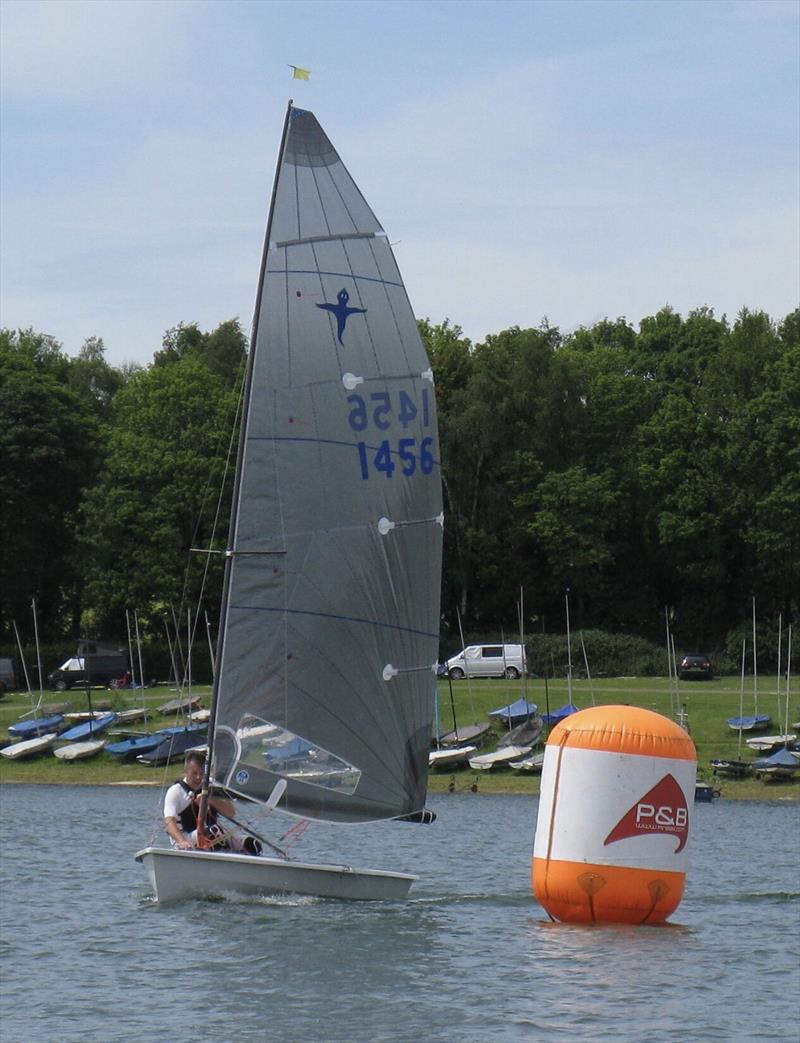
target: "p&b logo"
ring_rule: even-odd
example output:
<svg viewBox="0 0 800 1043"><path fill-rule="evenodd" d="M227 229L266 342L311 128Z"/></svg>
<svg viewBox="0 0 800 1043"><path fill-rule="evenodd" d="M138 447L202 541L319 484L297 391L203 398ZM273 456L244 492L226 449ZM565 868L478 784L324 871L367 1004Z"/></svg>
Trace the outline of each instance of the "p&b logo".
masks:
<svg viewBox="0 0 800 1043"><path fill-rule="evenodd" d="M604 847L619 840L644 835L658 833L677 836L679 841L675 854L684 848L688 838L688 809L683 792L672 774L666 774L664 778L638 800L625 814L604 840Z"/></svg>

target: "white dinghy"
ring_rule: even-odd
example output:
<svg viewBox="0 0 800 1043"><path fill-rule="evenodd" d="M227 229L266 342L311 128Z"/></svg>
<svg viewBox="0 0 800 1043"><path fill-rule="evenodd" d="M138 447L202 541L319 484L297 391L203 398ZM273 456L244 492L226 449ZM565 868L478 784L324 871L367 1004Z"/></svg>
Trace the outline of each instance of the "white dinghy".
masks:
<svg viewBox="0 0 800 1043"><path fill-rule="evenodd" d="M509 761L509 765L513 770L531 774L541 773L544 761L544 752L531 754L518 760Z"/></svg>
<svg viewBox="0 0 800 1043"><path fill-rule="evenodd" d="M234 796L264 804L298 817L344 823L397 819L431 821L424 808L436 680L443 515L433 374L387 237L313 114L288 105L267 230L246 379L209 732L209 753L199 819L210 785L219 785ZM295 893L358 900L403 898L415 878L412 874L202 850L180 851L148 847L135 857L146 866L158 901L215 893Z"/></svg>
<svg viewBox="0 0 800 1043"><path fill-rule="evenodd" d="M477 748L474 744L464 746L444 748L431 751L429 754L429 767L434 769L444 767L449 767L458 764L462 764L466 763L471 755L477 752Z"/></svg>
<svg viewBox="0 0 800 1043"><path fill-rule="evenodd" d="M53 750L54 755L61 760L66 761L72 761L82 759L87 759L97 754L105 747L105 740L98 739L71 743L58 747Z"/></svg>
<svg viewBox="0 0 800 1043"><path fill-rule="evenodd" d="M767 753L774 752L781 747L787 746L795 742L797 738L796 733L787 733L780 735L766 736L758 738L747 739L746 744L750 749L759 752Z"/></svg>
<svg viewBox="0 0 800 1043"><path fill-rule="evenodd" d="M488 771L498 766L503 766L520 759L531 752L533 746L518 746L510 745L486 754L475 757L469 759L469 765L473 770L482 771Z"/></svg>
<svg viewBox="0 0 800 1043"><path fill-rule="evenodd" d="M8 759L22 759L42 753L50 749L53 745L57 737L57 733L49 733L44 735L13 743L1 749L0 754Z"/></svg>

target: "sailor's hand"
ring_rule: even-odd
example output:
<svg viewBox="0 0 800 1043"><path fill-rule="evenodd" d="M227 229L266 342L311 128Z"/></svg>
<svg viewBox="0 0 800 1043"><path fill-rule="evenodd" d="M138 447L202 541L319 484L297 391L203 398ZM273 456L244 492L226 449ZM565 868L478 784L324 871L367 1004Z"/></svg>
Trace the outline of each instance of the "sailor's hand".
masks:
<svg viewBox="0 0 800 1043"><path fill-rule="evenodd" d="M184 850L191 850L194 846L188 839L184 837L178 843L179 849Z"/></svg>

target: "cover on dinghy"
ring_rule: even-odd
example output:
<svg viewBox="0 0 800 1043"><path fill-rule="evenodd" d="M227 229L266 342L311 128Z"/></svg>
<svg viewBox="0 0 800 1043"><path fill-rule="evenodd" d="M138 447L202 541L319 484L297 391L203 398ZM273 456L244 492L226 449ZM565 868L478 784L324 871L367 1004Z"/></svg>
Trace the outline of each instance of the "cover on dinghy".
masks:
<svg viewBox="0 0 800 1043"><path fill-rule="evenodd" d="M570 702L550 713L546 713L542 715L544 723L551 726L557 724L566 718L579 711L579 709L575 704Z"/></svg>
<svg viewBox="0 0 800 1043"><path fill-rule="evenodd" d="M86 721L75 726L62 733L59 737L61 740L69 742L90 739L107 729L112 724L117 721L117 713L109 713L95 719Z"/></svg>
<svg viewBox="0 0 800 1043"><path fill-rule="evenodd" d="M521 698L506 706L490 711L488 715L492 720L499 720L508 726L515 726L520 724L537 713L537 704L528 702L525 698Z"/></svg>
<svg viewBox="0 0 800 1043"><path fill-rule="evenodd" d="M11 736L27 740L48 733L57 732L64 723L64 714L54 714L47 717L34 718L18 722L8 728L8 732Z"/></svg>

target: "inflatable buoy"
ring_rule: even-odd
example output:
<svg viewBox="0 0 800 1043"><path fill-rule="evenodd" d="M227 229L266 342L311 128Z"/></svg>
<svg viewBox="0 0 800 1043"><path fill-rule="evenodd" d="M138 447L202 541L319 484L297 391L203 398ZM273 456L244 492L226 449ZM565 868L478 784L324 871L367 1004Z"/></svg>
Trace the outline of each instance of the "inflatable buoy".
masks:
<svg viewBox="0 0 800 1043"><path fill-rule="evenodd" d="M693 741L681 727L659 713L630 706L601 706L577 712L555 727L548 738L544 759L532 867L533 893L552 918L571 923L658 923L674 912L683 896L695 785L697 756Z"/></svg>

